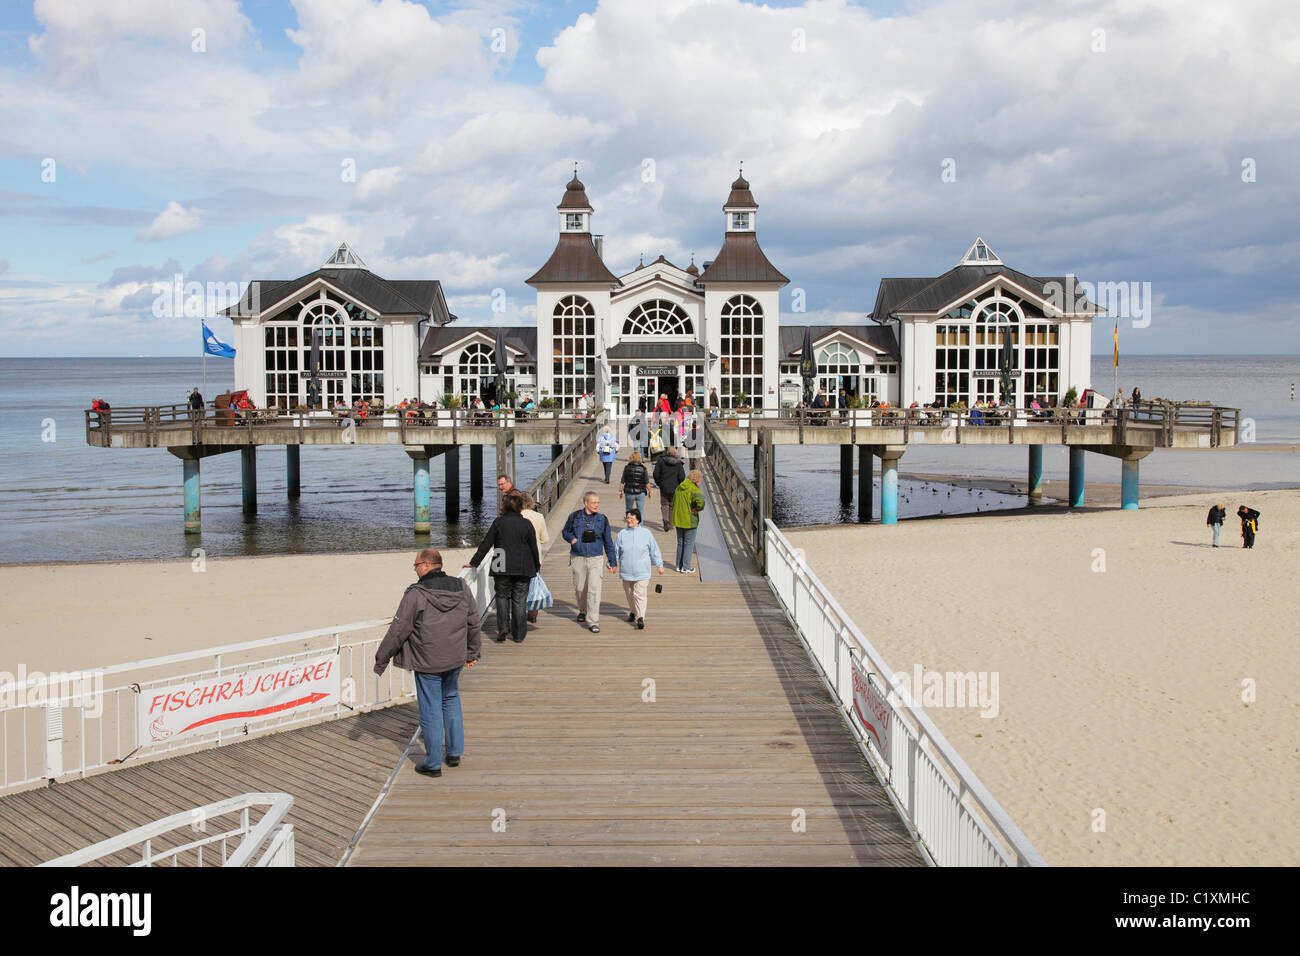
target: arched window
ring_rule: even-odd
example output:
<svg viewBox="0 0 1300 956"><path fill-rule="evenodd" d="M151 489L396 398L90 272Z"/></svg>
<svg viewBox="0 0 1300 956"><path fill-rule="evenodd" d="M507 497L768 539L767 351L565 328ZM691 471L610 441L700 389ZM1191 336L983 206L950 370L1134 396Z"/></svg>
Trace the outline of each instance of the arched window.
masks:
<svg viewBox="0 0 1300 956"><path fill-rule="evenodd" d="M459 387L459 393L467 398L480 394L484 378L490 379L495 376L495 349L483 343L472 343L463 350L457 367Z"/></svg>
<svg viewBox="0 0 1300 956"><path fill-rule="evenodd" d="M723 304L721 316L721 387L719 395L724 407L734 407L740 404L739 396L744 392L751 407L758 409L762 407L763 384L762 370L763 354L763 310L757 300L750 296L741 294L733 297Z"/></svg>
<svg viewBox="0 0 1300 956"><path fill-rule="evenodd" d="M596 374L595 311L590 301L581 296L571 295L560 300L553 311L552 324L552 396L566 406L572 406L583 393L595 393Z"/></svg>
<svg viewBox="0 0 1300 956"><path fill-rule="evenodd" d="M622 334L626 336L635 335L694 335L693 323L681 307L667 300L655 299L640 304L632 311L624 322Z"/></svg>

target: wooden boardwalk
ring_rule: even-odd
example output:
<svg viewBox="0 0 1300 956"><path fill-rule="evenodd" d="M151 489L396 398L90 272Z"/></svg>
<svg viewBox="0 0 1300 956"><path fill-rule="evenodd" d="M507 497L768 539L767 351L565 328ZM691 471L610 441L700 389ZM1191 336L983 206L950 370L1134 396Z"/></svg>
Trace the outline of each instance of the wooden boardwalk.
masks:
<svg viewBox="0 0 1300 956"><path fill-rule="evenodd" d="M618 517L622 504L591 462L589 485L579 484L550 520L554 545L544 559L544 573L558 600L522 645L485 643L482 662L461 679L468 742L463 764L432 780L412 772L422 755L414 703L118 770L0 799L0 864L31 866L166 816L249 791L284 791L297 798L292 813L299 865L336 866L354 844L348 865L574 865L589 864L920 865L924 862L908 832L840 718L765 581L742 559L736 559L736 581L704 580L671 570L651 583L663 583L663 594L651 594L644 632L627 623L622 587L614 574L605 576L599 635L576 623L567 551L557 532L585 486L601 491L603 512ZM668 568L673 566L675 536L656 532ZM364 830L358 830L393 773L393 786ZM737 533L723 514L721 527L729 541Z"/></svg>
<svg viewBox="0 0 1300 956"><path fill-rule="evenodd" d="M556 531L578 500L575 493L551 519L553 545L542 570L558 601L521 645L484 642L483 659L461 682L467 741L463 763L433 780L412 772L424 753L418 742L349 861L351 865L546 865L615 864L920 865L923 860L894 808L843 724L769 588L752 566L739 565L737 582L708 582L670 570L651 582L663 584L663 594L651 593L644 632L627 623L622 587L615 575L606 575L598 635L577 624L567 553ZM617 485L601 485L595 461L587 468L605 514L620 514ZM655 532L668 568L674 563L675 537ZM658 500L652 499L648 510L658 518Z"/></svg>
<svg viewBox="0 0 1300 956"><path fill-rule="evenodd" d="M50 860L167 816L248 792L289 792L296 800L287 820L294 825L297 864L329 867L338 864L419 723L414 703L135 766L130 765L83 779L0 798L0 864L26 866ZM162 839L154 844L165 849L185 841ZM196 834L181 830L181 836L194 840Z"/></svg>

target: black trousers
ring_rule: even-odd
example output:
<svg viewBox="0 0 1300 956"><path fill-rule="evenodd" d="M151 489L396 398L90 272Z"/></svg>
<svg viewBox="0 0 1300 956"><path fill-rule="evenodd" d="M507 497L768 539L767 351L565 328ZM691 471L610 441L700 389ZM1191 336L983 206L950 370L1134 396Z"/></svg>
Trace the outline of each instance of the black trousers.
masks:
<svg viewBox="0 0 1300 956"><path fill-rule="evenodd" d="M496 610L497 632L508 632L515 641L522 641L526 635L527 624L526 615L526 600L530 581L529 577L513 575L497 575L493 577L496 599Z"/></svg>

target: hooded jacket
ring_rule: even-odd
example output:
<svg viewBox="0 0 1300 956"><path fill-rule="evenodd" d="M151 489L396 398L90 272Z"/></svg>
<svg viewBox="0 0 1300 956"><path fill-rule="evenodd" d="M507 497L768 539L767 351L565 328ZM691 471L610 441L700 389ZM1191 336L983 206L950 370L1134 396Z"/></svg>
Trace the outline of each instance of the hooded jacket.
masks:
<svg viewBox="0 0 1300 956"><path fill-rule="evenodd" d="M481 641L479 617L473 595L467 582L437 569L428 573L406 589L391 625L376 653L375 674L382 674L391 659L397 667L421 673L444 673L479 659Z"/></svg>
<svg viewBox="0 0 1300 956"><path fill-rule="evenodd" d="M678 528L689 529L699 527L699 512L705 508L705 500L700 488L687 478L678 486L673 499L672 513L673 525Z"/></svg>
<svg viewBox="0 0 1300 956"><path fill-rule="evenodd" d="M666 500L671 500L678 486L686 477L686 472L681 458L671 454L665 454L656 462L653 473L654 485L660 489Z"/></svg>

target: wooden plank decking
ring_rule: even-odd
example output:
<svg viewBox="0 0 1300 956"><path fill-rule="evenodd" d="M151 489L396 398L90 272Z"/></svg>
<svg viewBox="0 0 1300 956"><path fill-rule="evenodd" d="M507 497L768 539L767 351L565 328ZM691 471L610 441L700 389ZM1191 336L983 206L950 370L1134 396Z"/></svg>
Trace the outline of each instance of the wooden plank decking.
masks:
<svg viewBox="0 0 1300 956"><path fill-rule="evenodd" d="M419 723L414 703L136 766L129 766L47 788L22 792L0 799L0 864L25 866L41 863L175 813L248 792L290 792L296 799L287 821L294 825L298 865L334 866L339 862ZM163 839L155 844L165 849L184 841ZM197 836L185 831L187 840Z"/></svg>
<svg viewBox="0 0 1300 956"><path fill-rule="evenodd" d="M922 865L922 858L879 782L861 756L764 580L735 549L737 581L710 581L667 571L662 595L651 594L644 632L629 624L618 577L606 575L599 635L577 625L566 551L557 531L586 486L601 491L604 513L619 517L616 485L604 486L592 461L589 486L578 485L551 518L553 546L544 559L544 573L558 601L522 645L485 643L482 663L461 679L468 746L463 763L434 780L413 774L423 752L418 742L402 757L418 723L414 703L0 798L0 865L36 864L179 811L249 791L285 791L297 798L292 814L299 865L336 865L356 839L349 865L540 865L593 864ZM358 840L355 834L396 766L395 784ZM674 563L675 536L656 532L668 568ZM735 530L723 514L722 531L733 539ZM654 681L654 701L646 702L647 680Z"/></svg>
<svg viewBox="0 0 1300 956"><path fill-rule="evenodd" d="M599 635L578 624L565 546L554 531L542 570L558 602L521 645L485 642L482 663L461 678L467 750L461 765L432 780L412 772L424 753L418 742L349 861L351 865L772 864L919 865L923 862L899 817L848 733L765 581L747 564L738 565L738 582L712 583L671 570L651 582L664 584L662 595L651 592L645 631L628 624L622 588L614 574L605 578ZM615 485L600 484L598 463L587 466L605 514L620 514ZM676 537L656 531L666 566L672 568ZM643 701L647 679L654 682L654 703ZM803 811L807 830L795 831L796 811ZM578 488L564 512L577 506ZM657 498L647 510L658 518Z"/></svg>

